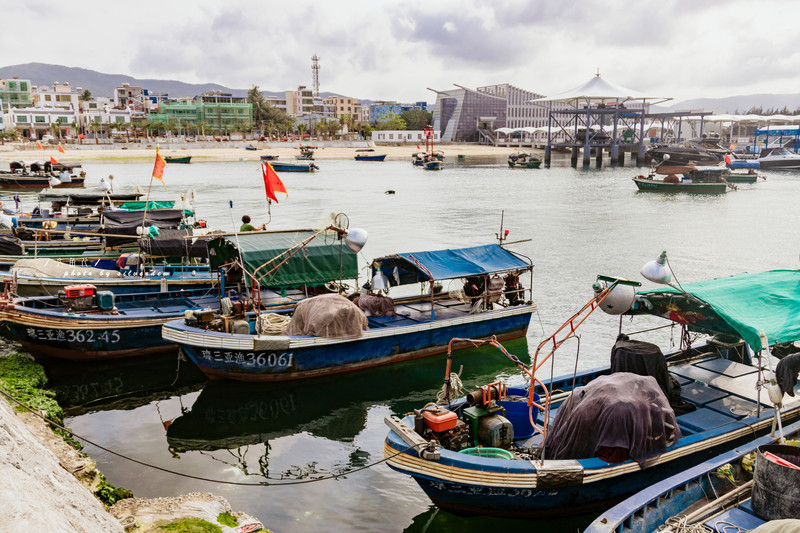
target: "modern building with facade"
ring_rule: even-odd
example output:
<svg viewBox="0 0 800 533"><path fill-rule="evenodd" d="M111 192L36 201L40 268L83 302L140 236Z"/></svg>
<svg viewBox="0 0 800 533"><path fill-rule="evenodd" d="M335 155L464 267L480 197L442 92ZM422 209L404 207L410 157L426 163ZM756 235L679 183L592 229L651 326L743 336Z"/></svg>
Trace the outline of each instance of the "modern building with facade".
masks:
<svg viewBox="0 0 800 533"><path fill-rule="evenodd" d="M471 89L456 84L457 89L445 91L436 91L437 97L433 114L433 126L443 142L495 142L495 130L499 128L512 127L544 127L547 123L547 109L530 103L530 101L544 96L509 84L499 84Z"/></svg>
<svg viewBox="0 0 800 533"><path fill-rule="evenodd" d="M315 113L314 106L314 100L313 91L305 86L299 86L297 90L293 91L285 91L286 110L287 114L296 116Z"/></svg>
<svg viewBox="0 0 800 533"><path fill-rule="evenodd" d="M326 104L331 105L333 112L333 117L337 119L345 118L347 116L351 117L356 125L362 122L362 106L359 104L357 99L350 97L332 96L325 99Z"/></svg>
<svg viewBox="0 0 800 533"><path fill-rule="evenodd" d="M383 101L374 103L369 106L369 122L374 123L389 120L393 117L399 115L405 111L416 109L427 111L427 102L416 102L412 104L408 103L387 102Z"/></svg>
<svg viewBox="0 0 800 533"><path fill-rule="evenodd" d="M4 108L5 112L14 107L29 107L33 105L32 94L32 87L30 81L14 77L14 78L6 80L0 79L0 98L6 107Z"/></svg>
<svg viewBox="0 0 800 533"><path fill-rule="evenodd" d="M147 123L160 122L172 125L178 128L200 128L207 133L221 133L242 132L252 128L253 118L252 104L239 102L247 99L238 97L224 98L217 98L218 95L200 95L191 100L181 100L162 102L158 113L147 114Z"/></svg>
<svg viewBox="0 0 800 533"><path fill-rule="evenodd" d="M20 131L22 138L41 139L48 134L62 138L73 137L77 135L78 117L78 110L55 107L34 107L18 108L12 107L7 115L12 126Z"/></svg>
<svg viewBox="0 0 800 533"><path fill-rule="evenodd" d="M407 143L411 144L415 143L421 146L425 144L426 138L423 130L372 130L372 140L376 143ZM433 140L435 144L440 141L440 137L438 132L434 132Z"/></svg>
<svg viewBox="0 0 800 533"><path fill-rule="evenodd" d="M80 96L83 92L82 88L72 88L68 82L60 83L56 81L51 85L32 87L32 94L33 106L39 108L52 107L57 108L78 110L80 107Z"/></svg>

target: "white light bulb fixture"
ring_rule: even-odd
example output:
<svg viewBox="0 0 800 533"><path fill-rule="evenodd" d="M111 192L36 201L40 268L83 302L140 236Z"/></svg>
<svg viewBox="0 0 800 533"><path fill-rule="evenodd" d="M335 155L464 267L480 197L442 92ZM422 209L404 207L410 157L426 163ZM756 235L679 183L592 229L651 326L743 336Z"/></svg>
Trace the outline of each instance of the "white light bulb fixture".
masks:
<svg viewBox="0 0 800 533"><path fill-rule="evenodd" d="M663 251L658 258L645 264L642 268L640 272L643 277L655 283L664 284L670 284L672 279L672 275L666 264L666 251Z"/></svg>
<svg viewBox="0 0 800 533"><path fill-rule="evenodd" d="M351 249L354 253L358 253L362 249L365 244L367 240L367 231L363 229L354 228L346 232L345 243L349 249Z"/></svg>

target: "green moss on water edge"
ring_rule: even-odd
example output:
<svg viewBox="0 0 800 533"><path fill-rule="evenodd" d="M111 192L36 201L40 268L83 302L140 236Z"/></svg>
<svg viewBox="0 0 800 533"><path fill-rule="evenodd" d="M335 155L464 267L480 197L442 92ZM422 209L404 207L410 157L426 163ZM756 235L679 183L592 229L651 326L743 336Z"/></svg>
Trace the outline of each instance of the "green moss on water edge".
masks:
<svg viewBox="0 0 800 533"><path fill-rule="evenodd" d="M218 515L217 520L221 524L230 527L234 527L238 525L238 518L234 516L227 512L223 512Z"/></svg>
<svg viewBox="0 0 800 533"><path fill-rule="evenodd" d="M197 518L182 518L160 526L156 531L162 531L176 533L222 533L222 529L218 525L212 524L205 520Z"/></svg>
<svg viewBox="0 0 800 533"><path fill-rule="evenodd" d="M110 507L117 501L133 497L132 491L122 488L117 487L108 482L105 476L100 472L100 482L94 494L106 507Z"/></svg>

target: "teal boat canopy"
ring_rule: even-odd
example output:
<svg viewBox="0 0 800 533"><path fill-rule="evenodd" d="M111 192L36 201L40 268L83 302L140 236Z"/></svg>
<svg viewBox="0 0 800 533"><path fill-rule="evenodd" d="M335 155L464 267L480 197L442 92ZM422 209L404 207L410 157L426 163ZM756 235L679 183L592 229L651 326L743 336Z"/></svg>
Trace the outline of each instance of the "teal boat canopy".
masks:
<svg viewBox="0 0 800 533"><path fill-rule="evenodd" d="M653 314L687 325L693 330L711 333L735 334L742 338L755 352L761 350L760 330L764 331L770 345L792 342L800 340L800 270L774 270L760 273L747 273L705 281L681 284L683 291L670 287L638 292L635 307L629 313L636 314Z"/></svg>
<svg viewBox="0 0 800 533"><path fill-rule="evenodd" d="M395 254L375 259L372 264L380 263L381 272L397 285L435 280L442 280L482 275L519 270L526 270L532 268L530 262L521 258L497 244L465 248Z"/></svg>
<svg viewBox="0 0 800 533"><path fill-rule="evenodd" d="M325 231L309 242L269 276L260 278L288 257L288 253L263 268L259 268L272 259L316 234L317 230L310 229L259 233L243 232L236 236L219 237L209 242L210 267L215 270L225 264L239 259L240 252L246 270L260 279L259 286L277 289L285 289L319 285L332 281L358 279L357 255L349 249L335 231Z"/></svg>

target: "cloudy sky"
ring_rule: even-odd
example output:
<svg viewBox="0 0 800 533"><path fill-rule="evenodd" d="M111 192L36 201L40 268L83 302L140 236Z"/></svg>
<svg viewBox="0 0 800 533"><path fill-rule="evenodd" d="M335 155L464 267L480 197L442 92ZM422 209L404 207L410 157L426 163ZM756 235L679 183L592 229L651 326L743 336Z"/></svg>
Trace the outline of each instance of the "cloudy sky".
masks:
<svg viewBox="0 0 800 533"><path fill-rule="evenodd" d="M800 3L793 0L635 0L328 0L324 1L166 0L161 2L125 3L96 0L65 2L26 0L22 2L0 2L4 29L0 34L0 67L37 61L143 78L174 79L192 83L215 82L238 90L258 85L263 90L285 90L312 84L311 56L321 57L320 89L359 98L435 102L435 95L426 88L451 89L454 83L468 87L507 83L550 96L586 82L598 69L606 80L641 92L679 100L761 93L800 93Z"/></svg>

